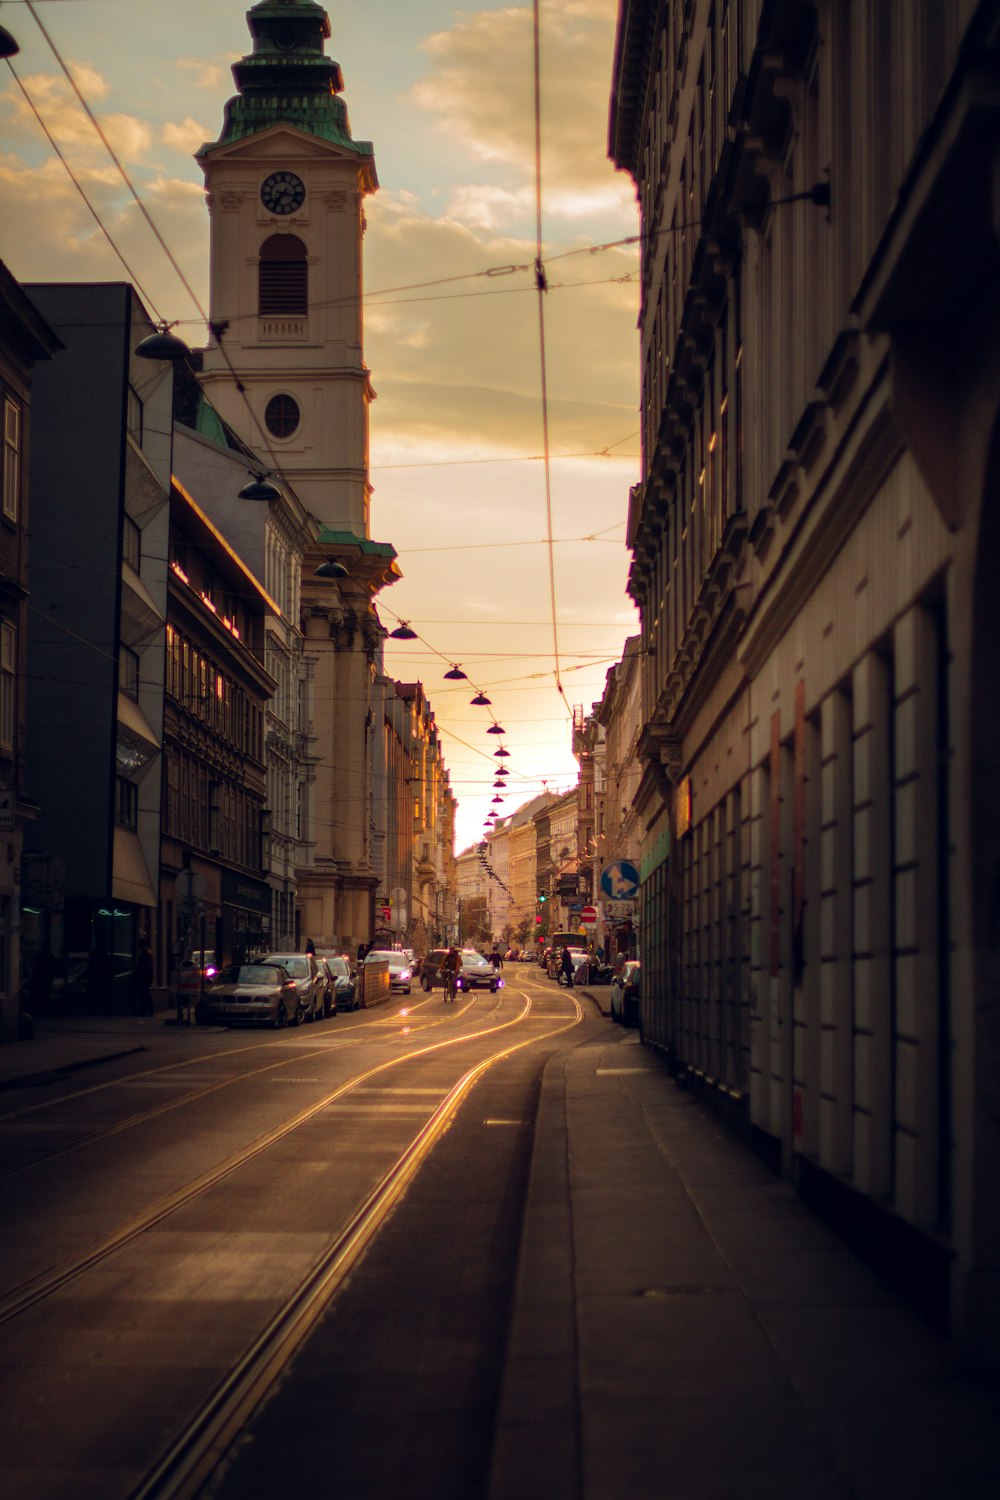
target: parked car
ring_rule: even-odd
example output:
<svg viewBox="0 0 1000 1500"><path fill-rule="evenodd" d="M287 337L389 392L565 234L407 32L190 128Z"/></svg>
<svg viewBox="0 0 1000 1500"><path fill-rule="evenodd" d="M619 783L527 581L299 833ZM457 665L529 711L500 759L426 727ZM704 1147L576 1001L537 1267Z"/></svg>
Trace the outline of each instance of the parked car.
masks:
<svg viewBox="0 0 1000 1500"><path fill-rule="evenodd" d="M503 986L503 980L496 972L487 959L473 949L464 948L460 950L461 960L460 988L470 990L477 988L487 988L494 992ZM436 986L445 987L445 962L450 949L435 949L423 959L420 971L420 983L423 990L428 993Z"/></svg>
<svg viewBox="0 0 1000 1500"><path fill-rule="evenodd" d="M373 949L366 955L365 963L381 960L387 961L389 969L390 989L410 995L413 975L413 968L410 960L405 953L398 950Z"/></svg>
<svg viewBox="0 0 1000 1500"><path fill-rule="evenodd" d="M261 962L282 965L294 981L298 991L298 1009L292 1024L297 1024L301 1021L312 1022L325 1016L325 994L327 983L326 976L321 973L315 953L271 953L264 956Z"/></svg>
<svg viewBox="0 0 1000 1500"><path fill-rule="evenodd" d="M612 1019L626 1025L638 1025L640 1017L640 961L630 960L625 962L620 971L612 981L610 995L610 1007Z"/></svg>
<svg viewBox="0 0 1000 1500"><path fill-rule="evenodd" d="M206 983L204 993L195 1006L195 1020L199 1025L245 1023L266 1024L279 1029L298 1018L299 996L298 986L282 964L266 961L241 964L230 964L215 972L214 978Z"/></svg>
<svg viewBox="0 0 1000 1500"><path fill-rule="evenodd" d="M316 956L325 963L331 977L332 989L332 1007L337 1013L355 1010L361 1003L350 960L346 955L322 952Z"/></svg>

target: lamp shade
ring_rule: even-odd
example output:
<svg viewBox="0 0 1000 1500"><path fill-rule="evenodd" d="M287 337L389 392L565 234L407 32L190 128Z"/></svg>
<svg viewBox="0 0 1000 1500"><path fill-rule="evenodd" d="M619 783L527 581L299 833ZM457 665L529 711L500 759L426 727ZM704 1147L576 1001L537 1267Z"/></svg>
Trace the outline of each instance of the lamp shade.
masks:
<svg viewBox="0 0 1000 1500"><path fill-rule="evenodd" d="M257 475L239 491L238 498L246 501L267 503L281 498L281 492L269 479L266 474L262 473Z"/></svg>
<svg viewBox="0 0 1000 1500"><path fill-rule="evenodd" d="M350 574L345 566L334 558L329 558L316 568L315 573L316 577L327 580L337 580L348 578Z"/></svg>
<svg viewBox="0 0 1000 1500"><path fill-rule="evenodd" d="M417 632L412 629L408 622L400 620L396 628L389 632L389 637L393 639L402 640L413 640L418 638Z"/></svg>
<svg viewBox="0 0 1000 1500"><path fill-rule="evenodd" d="M494 754L495 758L509 758L510 752L501 746Z"/></svg>
<svg viewBox="0 0 1000 1500"><path fill-rule="evenodd" d="M486 695L480 692L470 701L470 706L491 706L491 701Z"/></svg>
<svg viewBox="0 0 1000 1500"><path fill-rule="evenodd" d="M9 58L17 55L20 51L19 45L11 34L4 27L0 26L0 59Z"/></svg>
<svg viewBox="0 0 1000 1500"><path fill-rule="evenodd" d="M170 331L169 325L161 324L157 331L143 339L136 347L135 352L137 356L156 361L175 361L189 358L190 350L184 341ZM0 50L0 56L8 55Z"/></svg>
<svg viewBox="0 0 1000 1500"><path fill-rule="evenodd" d="M467 674L462 670L458 664L453 664L450 670L443 674L444 679L457 681L460 680L467 680Z"/></svg>
<svg viewBox="0 0 1000 1500"><path fill-rule="evenodd" d="M506 731L498 723L494 723L488 728L487 733L497 735L503 735Z"/></svg>

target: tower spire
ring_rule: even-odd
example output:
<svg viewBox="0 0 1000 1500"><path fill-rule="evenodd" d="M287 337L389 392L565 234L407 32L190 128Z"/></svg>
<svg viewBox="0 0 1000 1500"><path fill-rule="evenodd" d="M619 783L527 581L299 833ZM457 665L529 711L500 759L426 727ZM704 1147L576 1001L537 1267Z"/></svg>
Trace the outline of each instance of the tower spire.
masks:
<svg viewBox="0 0 1000 1500"><path fill-rule="evenodd" d="M353 141L345 102L339 96L345 86L340 65L325 54L325 42L331 38L329 15L315 0L261 0L246 13L254 50L232 66L238 94L225 105L223 129L218 141L202 148L199 156L217 146L247 138L278 123L287 124L362 155L373 155L372 143Z"/></svg>

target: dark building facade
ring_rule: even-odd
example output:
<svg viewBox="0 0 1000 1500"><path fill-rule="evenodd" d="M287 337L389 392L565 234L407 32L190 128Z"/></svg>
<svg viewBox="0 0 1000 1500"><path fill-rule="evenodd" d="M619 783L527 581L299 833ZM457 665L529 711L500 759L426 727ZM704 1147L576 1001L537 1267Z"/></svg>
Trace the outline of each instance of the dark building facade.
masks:
<svg viewBox="0 0 1000 1500"><path fill-rule="evenodd" d="M30 566L31 609L27 656L26 729L27 786L37 811L25 831L26 868L32 880L32 907L57 962L53 996L71 1008L124 1009L131 1003L131 973L139 937L155 938L159 844L167 522L170 469L172 377L170 371L136 356L135 347L153 329L133 290L125 284L57 284L25 287L32 301L66 346L58 359L36 369L30 473L33 500Z"/></svg>
<svg viewBox="0 0 1000 1500"><path fill-rule="evenodd" d="M49 935L32 900L37 872L23 862L25 828L34 814L26 796L25 717L25 664L29 623L28 601L29 463L31 423L31 376L35 364L49 361L62 345L13 277L0 262L0 510L0 851L5 844L6 858L0 857L0 1038L8 1039L18 1034L22 983L36 977L35 996L43 999L49 976L48 953ZM27 909L22 922L22 893Z"/></svg>

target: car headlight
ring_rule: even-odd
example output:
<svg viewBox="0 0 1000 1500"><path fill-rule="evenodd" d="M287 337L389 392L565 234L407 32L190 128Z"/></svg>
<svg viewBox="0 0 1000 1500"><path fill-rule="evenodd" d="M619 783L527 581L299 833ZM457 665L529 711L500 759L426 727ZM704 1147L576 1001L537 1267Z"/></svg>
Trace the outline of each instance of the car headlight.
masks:
<svg viewBox="0 0 1000 1500"><path fill-rule="evenodd" d="M408 969L403 969L398 971L398 978L403 981L409 981L411 978L411 971Z"/></svg>

